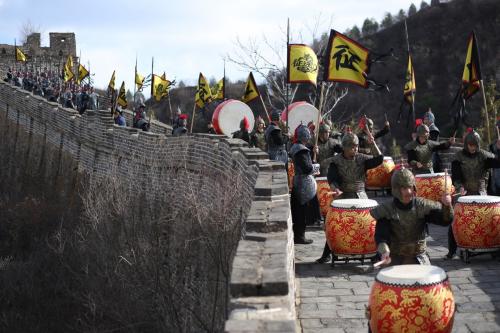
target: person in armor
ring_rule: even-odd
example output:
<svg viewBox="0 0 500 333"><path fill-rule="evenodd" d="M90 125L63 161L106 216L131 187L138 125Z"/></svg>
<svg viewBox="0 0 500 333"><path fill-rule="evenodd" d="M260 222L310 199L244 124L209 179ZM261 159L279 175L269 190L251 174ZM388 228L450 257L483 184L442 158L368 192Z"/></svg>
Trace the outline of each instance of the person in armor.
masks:
<svg viewBox="0 0 500 333"><path fill-rule="evenodd" d="M256 126L255 130L251 133L250 138L250 147L255 147L259 148L265 152L267 152L267 148L265 136L265 124L264 120L260 117L258 117L256 122Z"/></svg>
<svg viewBox="0 0 500 333"><path fill-rule="evenodd" d="M487 188L488 170L491 168L500 168L500 161L493 153L480 149L480 145L481 139L478 133L471 128L469 128L464 138L464 147L461 151L457 152L452 162L452 181L457 193L461 195L487 195ZM448 233L448 253L445 258L450 259L456 254L457 246L451 226ZM500 138L496 144L500 146Z"/></svg>
<svg viewBox="0 0 500 333"><path fill-rule="evenodd" d="M185 114L180 114L177 121L178 125L173 131L172 134L174 136L182 136L187 134L188 133L187 126L187 122L188 116Z"/></svg>
<svg viewBox="0 0 500 333"><path fill-rule="evenodd" d="M389 121L386 121L383 129L374 134L374 124L373 120L365 116L363 116L360 121L358 127L360 130L358 134L359 142L359 147L358 149L360 153L367 154L371 154L371 148L368 142L368 132L372 134L375 140L382 137L389 133L390 129L390 125Z"/></svg>
<svg viewBox="0 0 500 333"><path fill-rule="evenodd" d="M133 127L142 129L144 131L148 131L150 125L146 118L145 104L141 103L138 107L134 116L133 123Z"/></svg>
<svg viewBox="0 0 500 333"><path fill-rule="evenodd" d="M271 122L267 128L265 132L265 138L267 145L267 149L269 156L270 160L280 161L286 165L287 165L288 161L288 155L286 149L286 145L288 141L288 136L284 135L280 126L280 113L278 110L274 110L271 114Z"/></svg>
<svg viewBox="0 0 500 333"><path fill-rule="evenodd" d="M250 135L248 129L249 131L250 124L248 119L245 115L244 118L241 120L239 125L240 129L237 131L233 133L233 139L240 139L248 143L250 143Z"/></svg>
<svg viewBox="0 0 500 333"><path fill-rule="evenodd" d="M290 150L290 154L292 157L295 168L295 174L293 180L293 187L291 197L291 207L293 224L294 240L294 244L309 244L314 241L305 238L306 225L313 223L312 219L317 215L314 209L319 209L319 204L314 206L313 201L317 200L316 191L317 189L316 182L313 176L315 170L312 161L310 149L305 146L311 138L310 130L303 125L299 125L295 132L296 143L293 144ZM317 147L312 149L317 152Z"/></svg>
<svg viewBox="0 0 500 333"><path fill-rule="evenodd" d="M334 193L334 198L339 199L348 199L352 198L367 199L368 197L365 191L366 171L382 164L384 156L382 155L375 142L373 136L368 135L368 141L371 146L373 156L363 154L358 152L359 140L356 134L355 135L348 128L342 139L342 146L343 152L334 156L330 164L327 177L331 189ZM319 263L324 263L329 261L331 252L326 242L322 256L316 261Z"/></svg>
<svg viewBox="0 0 500 333"><path fill-rule="evenodd" d="M492 169L490 172L489 189L488 194L498 196L500 195L500 170ZM497 160L500 156L500 142L498 139L489 145L489 151L493 153ZM497 129L500 128L500 121L497 121L496 125Z"/></svg>
<svg viewBox="0 0 500 333"><path fill-rule="evenodd" d="M342 153L342 147L340 141L336 139L330 138L331 131L330 126L323 122L319 125L318 144L318 152L316 160L320 165L320 176L325 177L327 174L328 170L331 160L336 153Z"/></svg>
<svg viewBox="0 0 500 333"><path fill-rule="evenodd" d="M381 204L369 212L376 221L375 236L375 241L377 245L377 251L382 260L391 265L414 264L430 265L430 261L426 252L425 227L429 223L445 226L451 225L453 218L453 211L450 194L443 194L440 203L416 196L415 177L409 169L402 169L394 172L391 181L393 200Z"/></svg>
<svg viewBox="0 0 500 333"><path fill-rule="evenodd" d="M440 131L436 125L435 124L435 117L430 107L429 107L428 111L424 114L423 120L423 124L427 125L429 129L429 139L434 141L438 141L439 139Z"/></svg>
<svg viewBox="0 0 500 333"><path fill-rule="evenodd" d="M455 137L450 137L449 141L441 143L435 141L429 140L429 130L428 126L424 124L420 124L416 130L417 138L406 145L405 150L407 151L408 161L412 168L414 174L426 174L434 172L433 167L432 154L437 151L448 149L455 141Z"/></svg>
<svg viewBox="0 0 500 333"><path fill-rule="evenodd" d="M207 133L210 134L217 134L213 126L213 124L211 120L209 120L207 124Z"/></svg>

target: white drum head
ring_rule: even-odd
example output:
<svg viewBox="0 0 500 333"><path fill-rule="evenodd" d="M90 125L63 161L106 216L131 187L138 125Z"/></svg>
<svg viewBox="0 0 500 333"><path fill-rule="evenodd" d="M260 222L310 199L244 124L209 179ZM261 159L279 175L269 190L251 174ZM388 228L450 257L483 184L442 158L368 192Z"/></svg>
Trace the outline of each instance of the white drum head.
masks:
<svg viewBox="0 0 500 333"><path fill-rule="evenodd" d="M440 177L444 177L445 175L444 171L439 173L422 174L415 175L415 178L429 178Z"/></svg>
<svg viewBox="0 0 500 333"><path fill-rule="evenodd" d="M474 195L472 196L463 196L458 198L458 203L481 203L485 204L492 203L500 203L500 197L498 196L484 196Z"/></svg>
<svg viewBox="0 0 500 333"><path fill-rule="evenodd" d="M215 110L212 119L215 129L219 134L223 134L232 138L232 134L240 129L240 121L246 116L249 122L249 133L254 129L255 119L252 111L248 105L240 101L230 99L218 105Z"/></svg>
<svg viewBox="0 0 500 333"><path fill-rule="evenodd" d="M289 105L287 111L283 112L282 116L282 120L288 122L288 126L292 134L294 134L296 129L301 123L306 127L310 121L314 122L316 124L316 128L318 128L317 124L319 111L317 108L310 104L302 101L303 102L296 102Z"/></svg>
<svg viewBox="0 0 500 333"><path fill-rule="evenodd" d="M384 156L384 161L393 161L392 157L388 156Z"/></svg>
<svg viewBox="0 0 500 333"><path fill-rule="evenodd" d="M377 206L379 206L378 205L377 201L370 199L340 199L332 202L332 207L338 208L355 209L360 209L373 208Z"/></svg>
<svg viewBox="0 0 500 333"><path fill-rule="evenodd" d="M327 183L327 180L328 182L327 177L316 177L316 181L318 182L322 181L326 181Z"/></svg>
<svg viewBox="0 0 500 333"><path fill-rule="evenodd" d="M439 267L430 265L422 265L415 264L411 265L399 265L388 267L383 269L377 274L376 279L377 281L388 284L413 286L417 284L426 285L440 283L444 281L447 277L445 271Z"/></svg>

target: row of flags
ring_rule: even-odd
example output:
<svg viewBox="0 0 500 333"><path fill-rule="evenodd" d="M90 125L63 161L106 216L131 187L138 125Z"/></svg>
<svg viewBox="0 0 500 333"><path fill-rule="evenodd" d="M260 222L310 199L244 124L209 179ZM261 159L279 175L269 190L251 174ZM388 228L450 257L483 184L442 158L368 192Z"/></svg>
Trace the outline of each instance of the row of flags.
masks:
<svg viewBox="0 0 500 333"><path fill-rule="evenodd" d="M68 57L65 63L63 70L63 76L64 82L68 82L74 79L78 85L79 84L86 78L89 77L90 73L80 62L78 65L78 71L77 75L75 80L75 74L74 72L73 74L74 63L73 65L73 60L71 55L68 55Z"/></svg>

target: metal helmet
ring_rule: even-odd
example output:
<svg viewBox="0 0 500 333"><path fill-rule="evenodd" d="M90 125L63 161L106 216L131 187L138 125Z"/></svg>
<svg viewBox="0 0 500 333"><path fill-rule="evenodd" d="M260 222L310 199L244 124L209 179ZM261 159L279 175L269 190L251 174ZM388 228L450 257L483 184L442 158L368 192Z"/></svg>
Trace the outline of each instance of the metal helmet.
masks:
<svg viewBox="0 0 500 333"><path fill-rule="evenodd" d="M330 126L323 122L323 123L320 124L319 129L319 133L327 133L331 131L331 130Z"/></svg>
<svg viewBox="0 0 500 333"><path fill-rule="evenodd" d="M279 121L280 119L281 114L280 110L276 109L274 109L271 114L271 121Z"/></svg>
<svg viewBox="0 0 500 333"><path fill-rule="evenodd" d="M301 124L301 125L298 126L295 131L295 136L298 141L298 142L309 141L311 138L311 134L309 128Z"/></svg>
<svg viewBox="0 0 500 333"><path fill-rule="evenodd" d="M403 168L394 172L391 179L391 183L392 195L399 200L402 201L400 189L402 188L406 188L410 187L414 189L416 188L415 178L412 172L408 169Z"/></svg>
<svg viewBox="0 0 500 333"><path fill-rule="evenodd" d="M343 148L348 149L352 148L355 145L359 145L359 139L357 135L351 132L347 132L342 138L342 142L341 143Z"/></svg>
<svg viewBox="0 0 500 333"><path fill-rule="evenodd" d="M430 132L430 131L428 126L424 124L421 124L417 127L416 132L418 136L424 135Z"/></svg>
<svg viewBox="0 0 500 333"><path fill-rule="evenodd" d="M467 128L467 133L464 138L464 148L467 148L467 145L470 144L476 145L479 149L480 145L481 139L479 134L471 128L469 128L468 130Z"/></svg>
<svg viewBox="0 0 500 333"><path fill-rule="evenodd" d="M424 118L427 118L431 124L435 122L435 117L431 110L427 111L424 115Z"/></svg>
<svg viewBox="0 0 500 333"><path fill-rule="evenodd" d="M256 120L256 125L262 124L265 125L265 122L262 117L258 117Z"/></svg>
<svg viewBox="0 0 500 333"><path fill-rule="evenodd" d="M366 118L366 125L370 131L371 129L372 131L374 124L373 120L367 117Z"/></svg>

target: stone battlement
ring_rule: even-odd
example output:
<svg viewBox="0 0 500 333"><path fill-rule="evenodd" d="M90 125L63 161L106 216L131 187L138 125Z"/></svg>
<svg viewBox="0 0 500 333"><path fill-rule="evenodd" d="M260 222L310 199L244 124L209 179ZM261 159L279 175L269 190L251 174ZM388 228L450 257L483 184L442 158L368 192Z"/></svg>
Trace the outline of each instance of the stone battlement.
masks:
<svg viewBox="0 0 500 333"><path fill-rule="evenodd" d="M108 111L88 111L80 116L76 110L68 109L6 83L0 81L0 117L7 127L16 128L16 133L31 138L25 142L41 142L51 149L56 149L73 159L79 172L109 177L113 172L127 176L132 185L139 191L147 192L151 200L161 200L165 185L171 175L151 165L168 165L178 169L184 177L204 177L200 182L212 181L215 185L220 177L241 177L244 185L241 195L240 209L245 217L243 232L232 264L230 286L230 299L231 311L225 327L226 332L260 331L295 331L295 314L294 249L288 193L287 176L283 166L267 159L267 154L255 148L248 148L245 142L215 135L196 135L181 137L171 137L172 127L153 121L150 133L131 128L116 126ZM214 185L211 191L200 190L209 202L223 196L222 189ZM152 177L151 172L160 172L154 177L157 181L153 188L142 189L141 178Z"/></svg>

